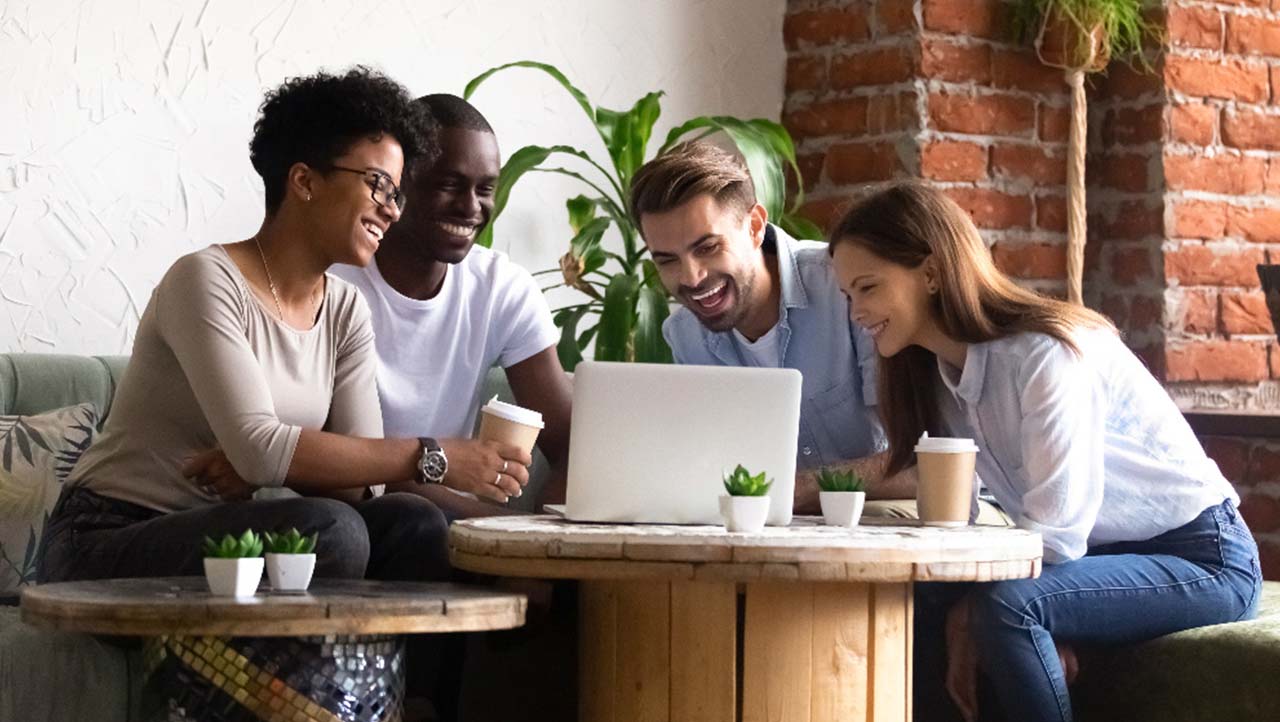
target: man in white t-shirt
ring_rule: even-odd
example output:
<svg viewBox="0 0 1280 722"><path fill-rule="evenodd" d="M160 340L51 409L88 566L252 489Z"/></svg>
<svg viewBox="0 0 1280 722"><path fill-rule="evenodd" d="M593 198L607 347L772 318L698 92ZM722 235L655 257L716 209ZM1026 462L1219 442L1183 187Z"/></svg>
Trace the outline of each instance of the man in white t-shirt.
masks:
<svg viewBox="0 0 1280 722"><path fill-rule="evenodd" d="M419 98L439 123L440 157L419 164L406 184L407 202L402 219L389 229L369 267L335 266L332 272L359 287L371 309L379 360L377 381L387 437L423 437L424 446L437 445L447 464L442 478L463 477L497 485L516 496L527 479L528 455L513 447L471 438L487 372L495 363L504 367L517 404L542 413L545 426L537 444L554 469L542 502L563 501L572 389L555 350L560 336L533 276L502 253L473 245L477 233L491 220L500 162L496 137L484 117L464 99L444 94ZM409 481L393 490L418 492L436 502L451 517L505 513L505 508L454 494L440 484L419 484Z"/></svg>

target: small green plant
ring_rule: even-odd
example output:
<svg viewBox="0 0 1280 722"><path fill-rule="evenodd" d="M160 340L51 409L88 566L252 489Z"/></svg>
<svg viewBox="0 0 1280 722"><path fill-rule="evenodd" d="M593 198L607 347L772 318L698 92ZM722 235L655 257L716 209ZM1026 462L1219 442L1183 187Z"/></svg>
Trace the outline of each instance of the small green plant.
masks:
<svg viewBox="0 0 1280 722"><path fill-rule="evenodd" d="M723 479L724 486L729 496L766 496L773 482L772 478L766 481L764 471L754 476L740 464L731 472L725 472Z"/></svg>
<svg viewBox="0 0 1280 722"><path fill-rule="evenodd" d="M280 554L308 554L314 552L318 536L318 532L303 537L294 527L287 532L281 533L264 532L263 536L265 540L266 550L271 553Z"/></svg>
<svg viewBox="0 0 1280 722"><path fill-rule="evenodd" d="M1068 39L1067 57L1074 62L1083 62L1088 56L1089 37L1096 27L1100 29L1103 47L1099 48L1102 58L1114 57L1132 61L1141 69L1150 70L1150 65L1143 55L1144 41L1161 39L1161 29L1146 16L1147 4L1141 0L1014 0L1010 14L1012 32L1019 39L1032 44L1043 34L1044 23L1056 20L1067 24L1076 34Z"/></svg>
<svg viewBox="0 0 1280 722"><path fill-rule="evenodd" d="M218 543L208 536L204 537L204 552L206 557L231 559L260 557L263 553L263 543L262 538L250 529L246 529L238 538L228 533Z"/></svg>
<svg viewBox="0 0 1280 722"><path fill-rule="evenodd" d="M866 484L864 479L852 470L836 470L825 467L818 469L816 480L821 490L827 492L864 492Z"/></svg>

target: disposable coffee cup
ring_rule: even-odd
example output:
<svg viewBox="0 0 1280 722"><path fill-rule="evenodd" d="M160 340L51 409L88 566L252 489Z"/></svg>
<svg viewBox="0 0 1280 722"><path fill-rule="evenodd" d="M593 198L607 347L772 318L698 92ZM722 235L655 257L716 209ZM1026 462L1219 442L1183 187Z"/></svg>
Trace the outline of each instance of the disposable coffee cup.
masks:
<svg viewBox="0 0 1280 722"><path fill-rule="evenodd" d="M975 465L978 448L972 438L930 437L926 431L915 446L918 473L917 496L918 513L922 524L929 526L958 527L968 525L975 483Z"/></svg>
<svg viewBox="0 0 1280 722"><path fill-rule="evenodd" d="M515 405L500 401L495 397L480 409L481 417L478 438L510 444L522 449L531 455L537 438L544 425L542 415L538 412Z"/></svg>

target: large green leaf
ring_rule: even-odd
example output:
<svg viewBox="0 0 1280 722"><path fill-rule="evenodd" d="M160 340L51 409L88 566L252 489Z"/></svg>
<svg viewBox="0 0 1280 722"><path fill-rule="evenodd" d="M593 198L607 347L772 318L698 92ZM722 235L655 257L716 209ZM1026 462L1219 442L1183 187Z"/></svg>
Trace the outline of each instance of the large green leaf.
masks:
<svg viewBox="0 0 1280 722"><path fill-rule="evenodd" d="M534 145L530 145L519 149L511 156L501 169L498 185L494 195L494 207L490 221L477 237L475 244L491 248L494 233L493 228L506 205L515 183L528 172L538 170L538 166L554 154L566 154L583 159L599 168L597 164L585 152L571 146L561 145L547 147Z"/></svg>
<svg viewBox="0 0 1280 722"><path fill-rule="evenodd" d="M745 160L754 182L758 202L763 204L771 220L782 217L785 198L785 178L781 160L774 149L774 140L762 134L760 130L746 121L727 116L704 116L687 121L670 132L659 153L676 144L685 135L698 129L712 129L724 132L733 141Z"/></svg>
<svg viewBox="0 0 1280 722"><path fill-rule="evenodd" d="M787 211L777 223L781 228L794 238L802 240L825 240L823 230L815 223L793 211Z"/></svg>
<svg viewBox="0 0 1280 722"><path fill-rule="evenodd" d="M469 99L475 91L483 82L496 73L506 69L515 67L541 70L559 82L561 86L565 88L588 116L594 125L596 121L594 108L583 92L574 86L562 72L552 65L533 61L519 61L497 66L485 71L468 82L464 90L463 99Z"/></svg>
<svg viewBox="0 0 1280 722"><path fill-rule="evenodd" d="M606 289L603 309L596 338L595 359L605 361L629 361L628 348L634 325L637 294L639 289L639 280L629 273L619 273L612 278Z"/></svg>
<svg viewBox="0 0 1280 722"><path fill-rule="evenodd" d="M568 212L570 225L575 234L579 234L583 227L595 217L596 209L596 204L594 200L583 195L579 195L566 201L566 208Z"/></svg>
<svg viewBox="0 0 1280 722"><path fill-rule="evenodd" d="M761 118L757 118L746 121L748 125L757 131L763 139L767 141L773 152L787 162L796 180L796 193L789 208L799 208L804 199L803 182L802 174L797 162L794 144L790 135L784 127L776 122Z"/></svg>
<svg viewBox="0 0 1280 722"><path fill-rule="evenodd" d="M653 127L660 115L660 99L663 93L652 92L639 99L630 110L623 112L602 108L597 108L597 126L615 167L622 188L629 188L631 178L644 162L647 148Z"/></svg>
<svg viewBox="0 0 1280 722"><path fill-rule="evenodd" d="M662 334L662 323L669 315L670 311L666 292L647 285L640 289L637 305L637 318L635 332L635 362L671 363L673 359L672 353Z"/></svg>
<svg viewBox="0 0 1280 722"><path fill-rule="evenodd" d="M606 263L609 257L617 257L601 247L602 236L612 223L611 217L600 217L593 220L581 229L570 242L571 251L574 256L582 259L583 265L581 272L583 276L598 270Z"/></svg>
<svg viewBox="0 0 1280 722"><path fill-rule="evenodd" d="M580 346L577 342L577 325L585 314L591 309L585 304L584 305L568 308L557 312L553 320L561 330L561 337L557 345L557 354L563 368L568 372L572 372L578 363L583 360Z"/></svg>

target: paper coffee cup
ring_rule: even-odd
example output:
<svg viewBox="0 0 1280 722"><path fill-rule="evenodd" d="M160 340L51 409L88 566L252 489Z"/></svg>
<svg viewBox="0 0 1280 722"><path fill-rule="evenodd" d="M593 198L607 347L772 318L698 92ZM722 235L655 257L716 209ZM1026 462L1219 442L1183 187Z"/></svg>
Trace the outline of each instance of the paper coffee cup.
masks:
<svg viewBox="0 0 1280 722"><path fill-rule="evenodd" d="M531 454L538 436L544 425L541 413L497 400L496 396L480 409L481 417L478 438L506 443L516 446Z"/></svg>
<svg viewBox="0 0 1280 722"><path fill-rule="evenodd" d="M922 523L931 526L966 526L969 521L974 488L976 455L979 449L971 438L931 437L925 431L915 447L918 474L917 495L918 514Z"/></svg>

